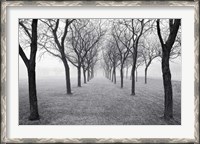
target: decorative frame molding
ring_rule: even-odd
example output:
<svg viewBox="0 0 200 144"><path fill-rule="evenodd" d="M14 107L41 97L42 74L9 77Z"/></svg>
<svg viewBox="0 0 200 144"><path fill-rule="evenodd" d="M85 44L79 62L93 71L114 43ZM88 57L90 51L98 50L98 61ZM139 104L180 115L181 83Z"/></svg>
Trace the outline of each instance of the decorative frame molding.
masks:
<svg viewBox="0 0 200 144"><path fill-rule="evenodd" d="M114 143L118 142L125 143L161 143L159 142L166 143L188 143L190 142L195 143L199 143L199 15L199 1L195 0L196 1L62 1L58 2L52 1L2 1L1 4L1 70L0 68L1 74L1 143L52 143L56 142L69 143L109 143ZM127 6L125 7L134 6L152 6L150 5L157 6L181 6L190 6L194 7L195 13L194 17L195 23L194 22L195 27L195 31L194 35L195 39L194 45L195 43L195 68L194 66L195 72L194 76L195 78L194 84L195 86L194 90L195 92L195 99L194 103L195 109L194 108L195 114L195 126L194 124L195 129L194 133L195 139L188 139L184 138L178 139L161 139L139 138L124 138L120 139L94 138L88 139L84 138L78 139L74 138L54 139L53 138L47 139L48 138L37 139L33 138L27 139L19 138L21 139L10 139L5 136L7 131L6 126L6 9L7 7L18 6L18 7L23 6L39 6L37 7L46 6L86 6L94 6L92 7L104 6L108 7L113 6Z"/></svg>

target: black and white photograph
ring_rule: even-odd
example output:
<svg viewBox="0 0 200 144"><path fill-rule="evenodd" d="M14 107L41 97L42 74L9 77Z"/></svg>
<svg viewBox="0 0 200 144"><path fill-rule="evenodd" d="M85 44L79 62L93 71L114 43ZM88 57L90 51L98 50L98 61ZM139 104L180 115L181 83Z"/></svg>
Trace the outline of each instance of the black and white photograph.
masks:
<svg viewBox="0 0 200 144"><path fill-rule="evenodd" d="M16 1L1 2L1 62L1 143L8 143L184 143L199 143L199 14L199 2L195 1L89 1L70 1L66 0L60 1Z"/></svg>
<svg viewBox="0 0 200 144"><path fill-rule="evenodd" d="M19 45L18 66L19 76L18 80L19 114L19 125L181 125L181 98L182 62L181 38L182 34L181 27L181 19L165 18L158 18L153 18L51 18L22 18L18 19L18 41Z"/></svg>

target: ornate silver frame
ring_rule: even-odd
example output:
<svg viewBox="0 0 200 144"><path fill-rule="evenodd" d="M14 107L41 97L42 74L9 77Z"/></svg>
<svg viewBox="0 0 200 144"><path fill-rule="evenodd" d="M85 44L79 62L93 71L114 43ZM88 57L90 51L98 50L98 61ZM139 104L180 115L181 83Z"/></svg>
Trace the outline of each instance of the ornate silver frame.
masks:
<svg viewBox="0 0 200 144"><path fill-rule="evenodd" d="M50 1L5 1L1 2L1 143L28 143L26 142L33 143L51 143L55 142L70 143L89 143L87 142L94 143L114 143L118 142L127 143L147 143L145 142L152 143L186 143L190 142L195 143L199 143L199 60L199 4L199 0L193 1L149 1L151 2L143 1L119 1L121 2L114 1L64 1L60 2ZM101 6L140 6L149 6L153 5L154 6L190 6L194 7L195 13L194 17L195 19L195 58L195 75L194 73L195 80L194 82L195 86L194 91L195 89L195 99L194 103L195 109L194 108L195 114L195 124L194 139L185 139L187 138L175 139L168 138L162 139L138 138L127 138L117 139L95 138L87 139L83 138L79 139L72 139L68 138L60 139L36 139L32 138L28 139L20 138L22 139L11 139L7 138L6 133L7 129L6 128L6 7L19 6L86 6L88 5L96 7Z"/></svg>

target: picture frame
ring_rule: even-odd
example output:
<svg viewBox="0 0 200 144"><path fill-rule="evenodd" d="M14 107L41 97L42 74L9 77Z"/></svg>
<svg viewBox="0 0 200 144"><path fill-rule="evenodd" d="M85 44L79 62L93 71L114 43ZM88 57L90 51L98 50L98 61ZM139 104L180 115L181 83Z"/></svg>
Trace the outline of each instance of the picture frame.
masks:
<svg viewBox="0 0 200 144"><path fill-rule="evenodd" d="M58 1L60 2L52 1L2 1L1 4L1 70L0 68L1 74L1 142L4 143L60 143L58 142L67 143L115 143L119 142L124 143L199 143L199 1ZM23 7L26 6L48 7L55 6L62 6L73 7L79 6L102 7L130 7L132 6L137 7L144 6L149 7L147 6L171 7L169 6L176 7L180 7L189 6L194 8L195 15L194 16L194 26L195 32L194 30L195 37L194 35L195 43L194 41L195 47L195 60L194 75L195 79L194 84L194 101L195 122L194 129L194 139L186 138L147 138L149 137L143 138L8 138L7 135L8 128L7 127L7 122L8 120L6 115L8 107L7 106L7 74L8 73L7 69L7 65L6 63L8 59L7 54L7 49L6 27L8 23L7 18L7 7Z"/></svg>

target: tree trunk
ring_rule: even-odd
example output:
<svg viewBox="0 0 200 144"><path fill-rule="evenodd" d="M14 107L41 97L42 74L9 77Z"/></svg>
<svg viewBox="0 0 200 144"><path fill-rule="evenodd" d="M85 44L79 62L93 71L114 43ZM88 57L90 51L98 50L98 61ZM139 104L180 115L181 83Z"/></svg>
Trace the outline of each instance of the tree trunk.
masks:
<svg viewBox="0 0 200 144"><path fill-rule="evenodd" d="M28 75L29 91L29 95L30 109L30 113L29 120L39 120L38 108L37 101L37 97L36 86L35 67L33 69L29 69L28 71Z"/></svg>
<svg viewBox="0 0 200 144"><path fill-rule="evenodd" d="M28 73L29 92L30 112L29 120L38 120L40 119L38 111L37 99L36 84L36 77L35 68L36 64L35 62L37 50L37 24L38 20L37 19L33 19L32 24L32 34L31 47L30 60L29 60L26 58L25 58L26 60L24 61L27 67ZM22 50L21 48L21 51L23 54ZM23 55L26 57L25 54Z"/></svg>
<svg viewBox="0 0 200 144"><path fill-rule="evenodd" d="M145 70L145 84L147 84L147 73L148 67L146 67Z"/></svg>
<svg viewBox="0 0 200 144"><path fill-rule="evenodd" d="M110 69L108 72L108 78L110 81Z"/></svg>
<svg viewBox="0 0 200 144"><path fill-rule="evenodd" d="M165 100L165 101L164 118L167 119L173 118L173 93L172 91L171 76L169 64L169 58L170 52L164 52L162 58L162 66L163 80Z"/></svg>
<svg viewBox="0 0 200 144"><path fill-rule="evenodd" d="M66 88L67 94L72 94L71 89L70 75L70 71L69 66L65 58L62 59L64 66L65 70L66 82Z"/></svg>
<svg viewBox="0 0 200 144"><path fill-rule="evenodd" d="M114 80L114 84L116 84L116 68L114 66L113 70Z"/></svg>
<svg viewBox="0 0 200 144"><path fill-rule="evenodd" d="M157 25L157 31L158 35L162 48L162 67L163 79L165 103L164 114L164 118L167 119L173 118L173 96L171 80L171 76L169 64L169 61L171 49L175 41L179 27L181 23L181 20L179 19L174 19L176 20L170 19L169 20L169 28L170 32L167 40L164 44L164 42L161 35L160 24L160 19L159 19L156 21Z"/></svg>
<svg viewBox="0 0 200 144"><path fill-rule="evenodd" d="M128 65L126 68L126 79L128 79Z"/></svg>
<svg viewBox="0 0 200 144"><path fill-rule="evenodd" d="M123 67L122 65L120 71L121 83L121 88L123 88L123 75L124 77L123 72Z"/></svg>
<svg viewBox="0 0 200 144"><path fill-rule="evenodd" d="M135 73L135 79L137 83L138 80L138 75L137 68L135 71L136 75Z"/></svg>
<svg viewBox="0 0 200 144"><path fill-rule="evenodd" d="M114 79L114 71L112 71L112 80L111 80L113 83ZM113 68L113 70L114 70L114 69Z"/></svg>
<svg viewBox="0 0 200 144"><path fill-rule="evenodd" d="M135 68L133 64L132 69L132 82L131 95L135 95Z"/></svg>
<svg viewBox="0 0 200 144"><path fill-rule="evenodd" d="M90 69L88 67L87 74L87 81L91 80L90 79Z"/></svg>
<svg viewBox="0 0 200 144"><path fill-rule="evenodd" d="M86 85L86 71L83 67L83 70L84 82Z"/></svg>
<svg viewBox="0 0 200 144"><path fill-rule="evenodd" d="M78 87L81 87L81 65L79 64L77 68L78 76L78 80L77 78L78 82Z"/></svg>
<svg viewBox="0 0 200 144"><path fill-rule="evenodd" d="M92 66L91 69L91 79L94 78L94 66Z"/></svg>

